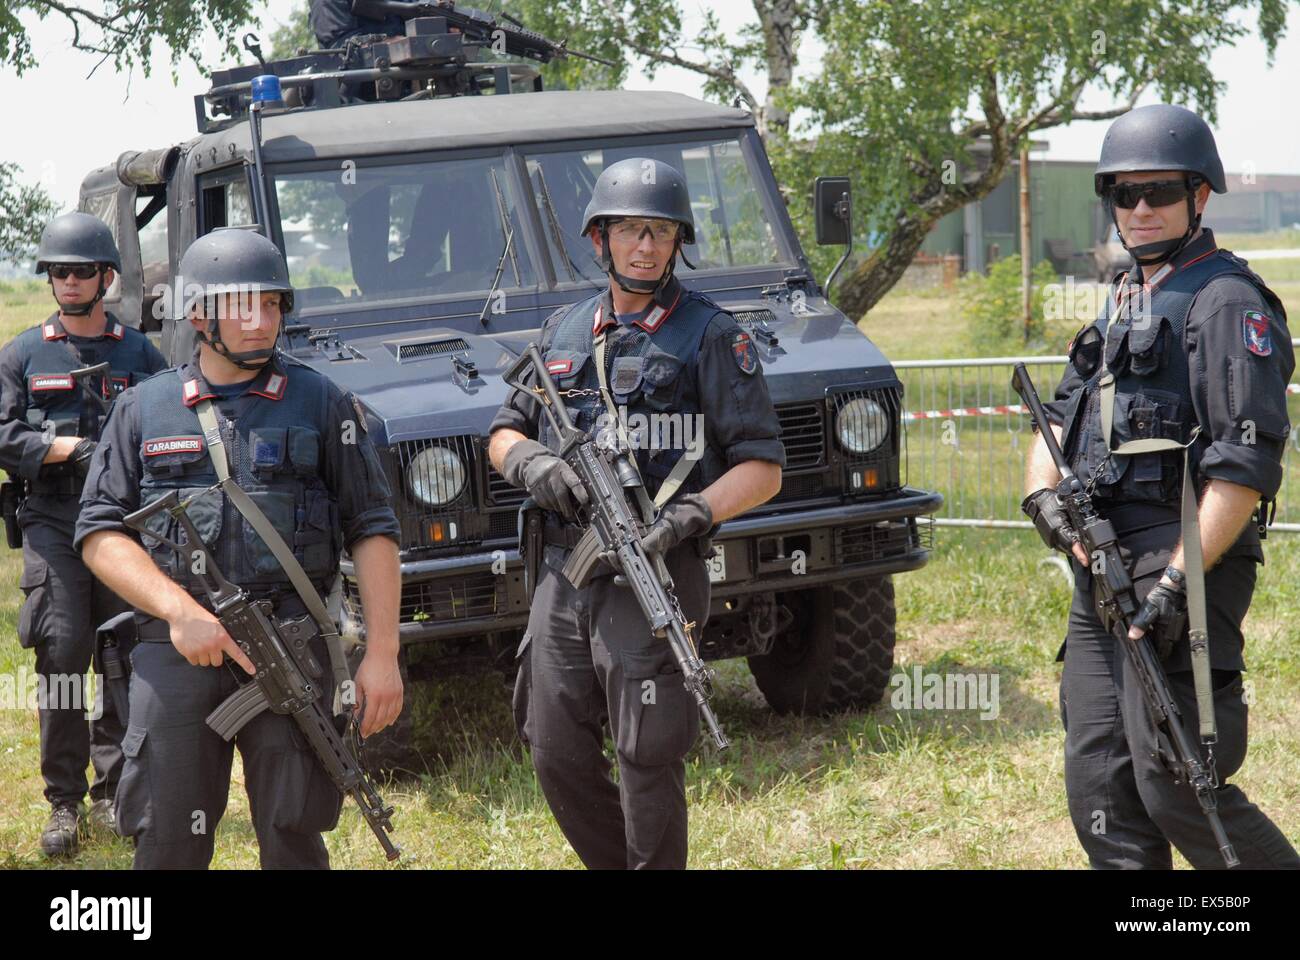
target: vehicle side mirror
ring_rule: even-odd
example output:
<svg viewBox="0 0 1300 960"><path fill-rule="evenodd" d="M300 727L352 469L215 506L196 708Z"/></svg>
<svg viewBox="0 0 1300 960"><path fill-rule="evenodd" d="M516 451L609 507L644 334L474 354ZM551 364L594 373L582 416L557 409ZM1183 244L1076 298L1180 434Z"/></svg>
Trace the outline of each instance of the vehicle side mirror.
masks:
<svg viewBox="0 0 1300 960"><path fill-rule="evenodd" d="M845 245L851 241L851 189L849 177L817 177L814 186L814 200L816 240L819 245Z"/></svg>

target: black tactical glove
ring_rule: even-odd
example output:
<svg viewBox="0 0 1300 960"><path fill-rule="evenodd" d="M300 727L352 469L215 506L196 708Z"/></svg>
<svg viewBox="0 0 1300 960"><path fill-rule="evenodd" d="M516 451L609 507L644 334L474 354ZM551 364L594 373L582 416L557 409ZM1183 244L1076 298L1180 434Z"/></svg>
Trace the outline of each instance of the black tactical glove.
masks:
<svg viewBox="0 0 1300 960"><path fill-rule="evenodd" d="M1027 496L1021 504L1022 510L1034 524L1043 542L1051 549L1061 551L1068 555L1072 555L1072 545L1081 541L1079 535L1070 522L1068 515L1055 491L1050 488L1042 488Z"/></svg>
<svg viewBox="0 0 1300 960"><path fill-rule="evenodd" d="M705 534L713 525L712 510L702 494L685 494L664 507L655 521L642 537L641 544L648 555L665 555L674 547L689 538ZM607 551L601 554L601 559L617 569L622 569L615 552Z"/></svg>
<svg viewBox="0 0 1300 960"><path fill-rule="evenodd" d="M569 465L542 444L534 440L524 439L510 447L504 458L502 476L514 486L525 489L543 509L559 513L568 521L576 520L579 507L589 503L588 496L579 478Z"/></svg>
<svg viewBox="0 0 1300 960"><path fill-rule="evenodd" d="M82 438L75 446L69 456L67 461L75 472L78 477L84 480L88 473L90 462L97 446L97 442L87 438Z"/></svg>
<svg viewBox="0 0 1300 960"><path fill-rule="evenodd" d="M1132 626L1147 632L1161 660L1166 660L1181 637L1187 621L1187 602L1183 588L1160 582L1150 592L1132 622Z"/></svg>

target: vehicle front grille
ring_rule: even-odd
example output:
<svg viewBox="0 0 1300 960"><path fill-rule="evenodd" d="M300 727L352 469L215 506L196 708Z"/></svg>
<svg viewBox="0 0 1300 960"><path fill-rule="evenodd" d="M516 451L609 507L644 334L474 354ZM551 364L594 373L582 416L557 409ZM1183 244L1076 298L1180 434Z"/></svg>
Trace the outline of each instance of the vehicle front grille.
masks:
<svg viewBox="0 0 1300 960"><path fill-rule="evenodd" d="M932 517L920 517L836 529L834 536L834 557L837 564L850 564L901 557L916 549L928 549L932 546L933 534Z"/></svg>
<svg viewBox="0 0 1300 960"><path fill-rule="evenodd" d="M812 402L781 404L776 407L781 429L781 439L786 451L786 475L801 470L814 469L825 464L824 409L822 402Z"/></svg>
<svg viewBox="0 0 1300 960"><path fill-rule="evenodd" d="M498 506L519 506L527 496L526 491L512 486L499 474L495 468L489 465L487 469L487 490L489 503Z"/></svg>
<svg viewBox="0 0 1300 960"><path fill-rule="evenodd" d="M487 572L427 581L406 582L402 586L399 614L400 623L438 622L497 616L506 610L505 578ZM348 615L355 619L361 619L361 606L356 581L345 576L343 600Z"/></svg>

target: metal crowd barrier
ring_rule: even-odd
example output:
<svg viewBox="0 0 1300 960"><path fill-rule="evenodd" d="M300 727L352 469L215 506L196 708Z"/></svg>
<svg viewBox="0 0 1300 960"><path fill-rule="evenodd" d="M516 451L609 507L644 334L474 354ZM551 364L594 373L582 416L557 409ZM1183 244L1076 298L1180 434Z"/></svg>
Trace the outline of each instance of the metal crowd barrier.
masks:
<svg viewBox="0 0 1300 960"><path fill-rule="evenodd" d="M904 385L903 419L908 484L942 492L946 502L934 522L944 526L1023 529L1033 526L1020 512L1027 445L1033 436L1029 414L1009 384L1014 363L1024 362L1044 400L1050 399L1069 359L1064 355L896 361L893 365ZM1270 531L1300 533L1300 428L1300 383L1288 386L1288 406L1293 427L1285 453L1283 483L1278 495L1276 517Z"/></svg>

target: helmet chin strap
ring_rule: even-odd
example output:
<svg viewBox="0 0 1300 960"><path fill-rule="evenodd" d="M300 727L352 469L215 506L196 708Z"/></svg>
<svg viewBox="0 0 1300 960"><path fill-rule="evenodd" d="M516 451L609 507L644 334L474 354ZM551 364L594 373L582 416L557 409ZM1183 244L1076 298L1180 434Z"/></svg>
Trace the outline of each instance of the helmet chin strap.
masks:
<svg viewBox="0 0 1300 960"><path fill-rule="evenodd" d="M1116 212L1113 202L1107 201L1112 220L1116 227L1120 243L1139 266L1153 266L1171 259L1179 253L1190 241L1200 227L1201 216L1195 212L1195 192L1198 185L1194 186L1189 181L1189 191L1187 199L1189 226L1181 237L1129 247L1119 227Z"/></svg>
<svg viewBox="0 0 1300 960"><path fill-rule="evenodd" d="M61 313L68 316L80 317L89 315L99 301L103 299L106 292L104 284L104 272L102 268L98 271L98 288L94 297L84 304L65 305L54 292L54 282L53 277L49 277L52 292Z"/></svg>
<svg viewBox="0 0 1300 960"><path fill-rule="evenodd" d="M208 330L198 331L196 335L200 341L207 344L217 353L242 370L259 370L272 358L277 345L283 320L277 327L277 334L270 347L256 350L234 352L223 342L220 335L219 322L216 317L215 303L209 305L215 308L211 310L212 318L208 320Z"/></svg>
<svg viewBox="0 0 1300 960"><path fill-rule="evenodd" d="M614 266L609 246L608 225L607 221L602 221L600 226L602 250L599 260L600 265L624 292L638 295L655 294L665 287L673 277L676 257L681 252L680 229L673 251L663 272L658 280L646 280L630 277L618 271Z"/></svg>

